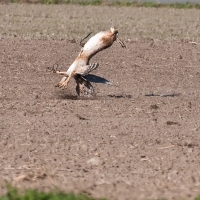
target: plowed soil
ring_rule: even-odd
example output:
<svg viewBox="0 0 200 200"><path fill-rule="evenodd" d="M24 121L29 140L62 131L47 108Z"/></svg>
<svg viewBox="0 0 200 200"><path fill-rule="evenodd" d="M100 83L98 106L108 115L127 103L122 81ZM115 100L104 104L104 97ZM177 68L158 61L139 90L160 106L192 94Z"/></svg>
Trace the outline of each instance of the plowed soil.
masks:
<svg viewBox="0 0 200 200"><path fill-rule="evenodd" d="M0 195L5 193L5 186L8 182L22 189L31 188L47 191L53 189L58 189L64 191L84 192L95 197L104 197L111 200L150 199L164 198L171 199L191 199L200 194L200 55L199 32L200 10L188 10L133 8L101 6L96 7L90 6L85 7L64 5L55 5L1 4L0 9L0 106L0 187ZM80 51L79 40L84 37L91 31L95 33L110 27L112 23L118 27L121 39L127 44L127 50L122 49L117 43L108 49L96 55L90 62L97 62L101 65L94 73L111 81L114 85L93 84L96 94L94 98L78 98L75 91L75 82L71 81L68 88L64 90L54 87L61 77L46 70L57 62L59 69L66 70L73 61Z"/></svg>

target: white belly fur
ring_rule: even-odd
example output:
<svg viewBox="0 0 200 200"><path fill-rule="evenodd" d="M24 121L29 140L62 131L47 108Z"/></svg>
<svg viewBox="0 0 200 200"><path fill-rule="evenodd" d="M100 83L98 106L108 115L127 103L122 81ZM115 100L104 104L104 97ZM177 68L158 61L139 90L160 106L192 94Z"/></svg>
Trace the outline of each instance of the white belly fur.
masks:
<svg viewBox="0 0 200 200"><path fill-rule="evenodd" d="M76 72L76 70L78 67L87 65L88 64L84 61L86 60L81 59L76 59L68 69L67 72L68 77L72 72Z"/></svg>
<svg viewBox="0 0 200 200"><path fill-rule="evenodd" d="M96 52L101 46L101 38L106 34L103 32L99 32L101 33L98 33L89 39L88 41L83 48L83 52L84 51L89 53L90 52Z"/></svg>

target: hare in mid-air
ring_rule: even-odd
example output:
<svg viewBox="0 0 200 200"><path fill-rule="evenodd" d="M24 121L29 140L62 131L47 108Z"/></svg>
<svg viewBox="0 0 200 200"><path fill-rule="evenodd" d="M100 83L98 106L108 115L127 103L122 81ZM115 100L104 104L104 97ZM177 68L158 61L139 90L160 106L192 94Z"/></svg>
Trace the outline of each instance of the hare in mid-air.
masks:
<svg viewBox="0 0 200 200"><path fill-rule="evenodd" d="M111 83L105 79L102 78L94 75L94 77L90 76L89 77L89 73L96 69L99 65L98 63L94 63L90 64L89 62L92 57L99 52L109 47L116 41L120 44L122 48L126 48L125 44L119 39L118 35L118 31L115 27L111 27L110 29L106 31L102 31L98 33L89 39L84 45L80 43L82 47L82 48L79 54L67 71L63 72L57 71L55 69L55 73L59 74L64 76L61 80L56 86L64 89L68 84L72 77L73 78L75 79L77 84L76 89L78 95L81 96L92 96L94 92L93 88L90 82L92 78L94 83L96 79L97 80L97 82Z"/></svg>

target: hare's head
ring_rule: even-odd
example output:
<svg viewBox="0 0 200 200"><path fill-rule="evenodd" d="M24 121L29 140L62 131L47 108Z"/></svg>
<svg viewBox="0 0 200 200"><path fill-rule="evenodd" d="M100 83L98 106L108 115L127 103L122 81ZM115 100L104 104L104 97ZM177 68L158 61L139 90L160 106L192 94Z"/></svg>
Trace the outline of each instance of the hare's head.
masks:
<svg viewBox="0 0 200 200"><path fill-rule="evenodd" d="M116 41L123 47L121 48L126 48L126 47L122 40L119 39L118 35L118 31L116 27L111 27L110 29L111 33L115 35Z"/></svg>

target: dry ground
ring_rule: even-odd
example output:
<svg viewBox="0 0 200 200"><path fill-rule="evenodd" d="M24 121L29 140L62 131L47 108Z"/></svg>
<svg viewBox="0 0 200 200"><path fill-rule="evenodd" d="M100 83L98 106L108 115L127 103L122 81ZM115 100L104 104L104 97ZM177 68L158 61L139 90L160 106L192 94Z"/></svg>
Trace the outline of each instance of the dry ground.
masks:
<svg viewBox="0 0 200 200"><path fill-rule="evenodd" d="M104 7L57 5L52 6L18 4L2 5L0 7L0 102L0 161L0 194L5 193L5 185L7 181L21 188L36 188L41 190L58 189L65 191L85 192L96 197L104 197L115 200L132 199L155 199L159 198L178 199L182 198L191 199L200 193L200 88L200 46L199 42L200 10L184 10ZM94 72L108 79L119 87L94 84L97 96L91 99L80 99L76 97L75 84L73 80L67 89L63 91L53 86L62 78L45 70L62 57L58 64L61 69L66 69L74 59L80 50L80 46L71 40L78 40L91 31L97 32L103 28L108 28L114 22L119 28L121 39L125 39L127 50L122 49L116 44L91 59L100 63L100 68Z"/></svg>

